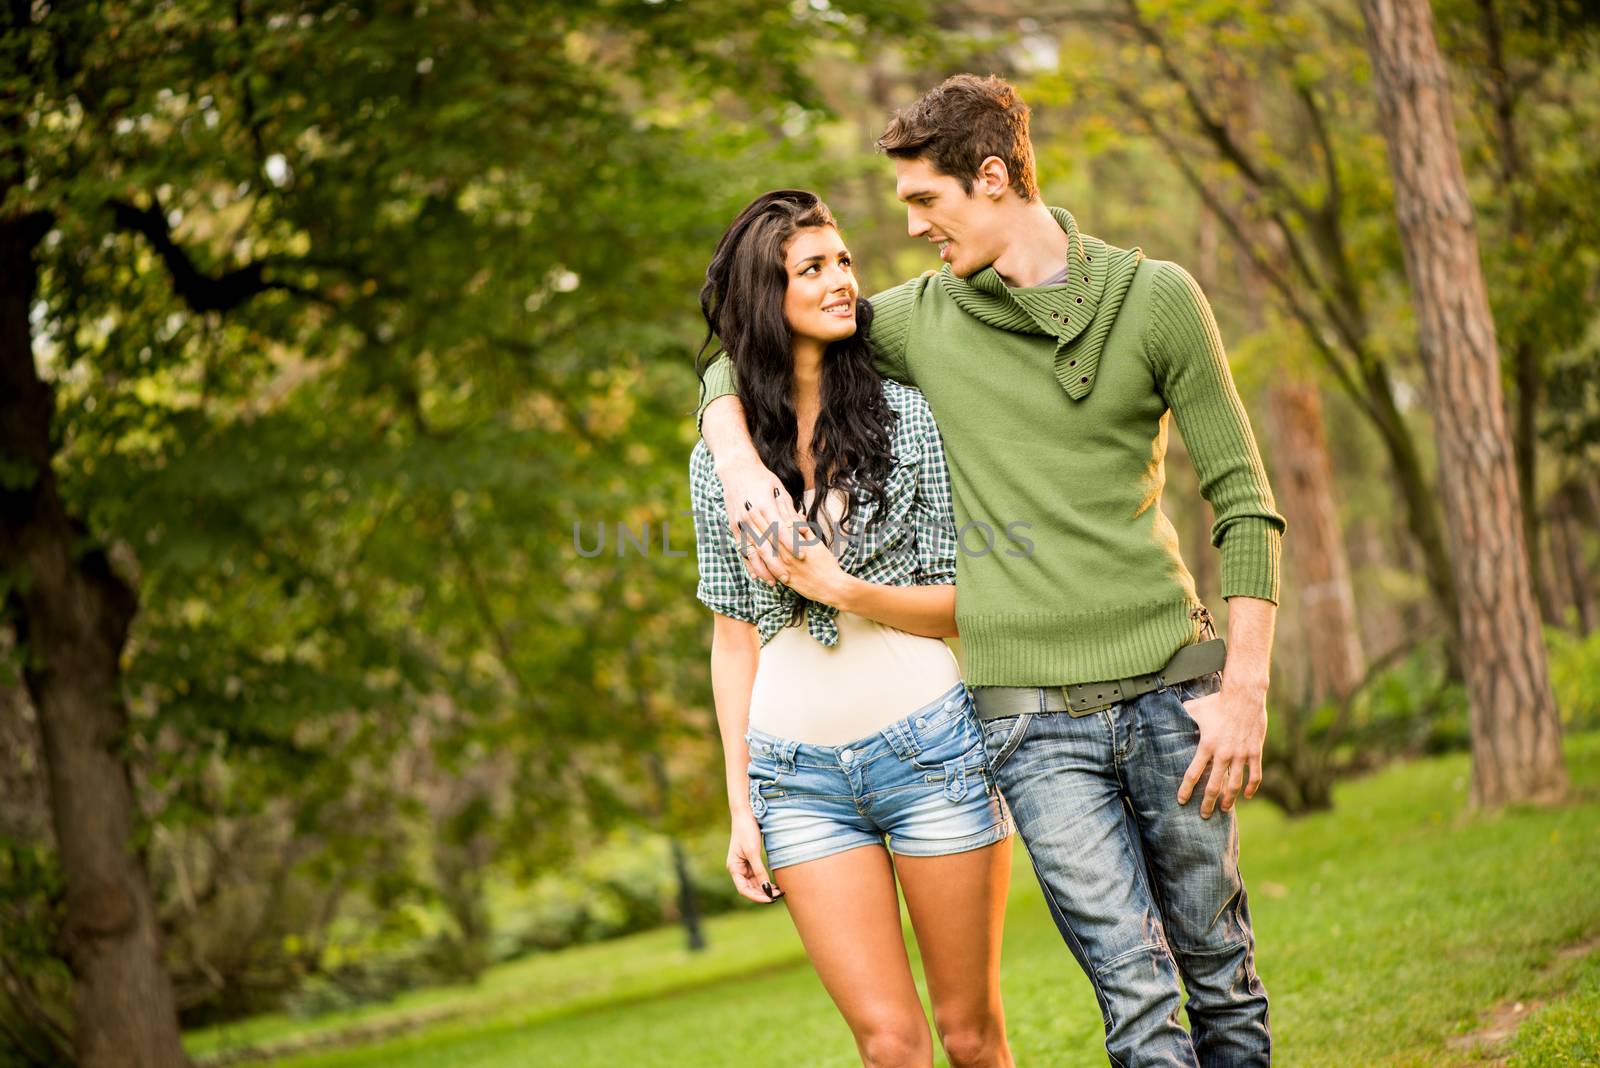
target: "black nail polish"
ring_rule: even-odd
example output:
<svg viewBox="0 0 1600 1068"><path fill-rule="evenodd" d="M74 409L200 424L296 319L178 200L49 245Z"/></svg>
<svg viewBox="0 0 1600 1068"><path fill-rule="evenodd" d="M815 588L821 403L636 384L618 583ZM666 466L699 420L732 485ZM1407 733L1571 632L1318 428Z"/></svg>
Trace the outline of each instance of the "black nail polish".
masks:
<svg viewBox="0 0 1600 1068"><path fill-rule="evenodd" d="M744 503L745 510L751 510L752 507L750 502L747 499Z"/></svg>

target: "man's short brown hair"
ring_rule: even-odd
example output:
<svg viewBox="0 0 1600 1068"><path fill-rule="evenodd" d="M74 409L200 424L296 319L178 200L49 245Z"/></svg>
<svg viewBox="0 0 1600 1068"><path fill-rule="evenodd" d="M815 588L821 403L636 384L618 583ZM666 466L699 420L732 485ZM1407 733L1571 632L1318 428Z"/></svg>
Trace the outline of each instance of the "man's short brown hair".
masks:
<svg viewBox="0 0 1600 1068"><path fill-rule="evenodd" d="M1030 133L1028 108L1011 85L997 76L954 75L893 117L876 145L894 159L926 159L938 172L958 179L969 196L982 161L993 155L1006 164L1012 190L1029 202L1038 195Z"/></svg>

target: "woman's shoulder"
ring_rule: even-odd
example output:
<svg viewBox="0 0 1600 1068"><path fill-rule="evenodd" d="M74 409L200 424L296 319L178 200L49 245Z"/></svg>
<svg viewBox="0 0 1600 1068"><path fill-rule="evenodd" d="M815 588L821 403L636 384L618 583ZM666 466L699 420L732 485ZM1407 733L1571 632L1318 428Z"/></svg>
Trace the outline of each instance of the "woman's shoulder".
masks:
<svg viewBox="0 0 1600 1068"><path fill-rule="evenodd" d="M912 446L924 439L930 431L936 430L936 424L929 405L921 391L889 379L883 379L884 398L891 410L899 415L894 435L897 440L896 453L901 452L900 443Z"/></svg>
<svg viewBox="0 0 1600 1068"><path fill-rule="evenodd" d="M917 388L904 385L892 379L884 378L882 382L884 397L890 408L903 416L907 415L932 421L932 413L922 392Z"/></svg>

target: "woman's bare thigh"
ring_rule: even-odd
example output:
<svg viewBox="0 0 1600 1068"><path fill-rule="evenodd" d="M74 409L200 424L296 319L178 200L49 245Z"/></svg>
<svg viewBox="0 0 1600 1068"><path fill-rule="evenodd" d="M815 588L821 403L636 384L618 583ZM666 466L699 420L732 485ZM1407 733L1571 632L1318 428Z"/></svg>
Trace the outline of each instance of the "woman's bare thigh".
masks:
<svg viewBox="0 0 1600 1068"><path fill-rule="evenodd" d="M867 1042L906 1049L909 1063L931 1064L932 1043L906 951L893 869L887 851L882 846L866 846L780 869L773 873L813 966L865 1052Z"/></svg>

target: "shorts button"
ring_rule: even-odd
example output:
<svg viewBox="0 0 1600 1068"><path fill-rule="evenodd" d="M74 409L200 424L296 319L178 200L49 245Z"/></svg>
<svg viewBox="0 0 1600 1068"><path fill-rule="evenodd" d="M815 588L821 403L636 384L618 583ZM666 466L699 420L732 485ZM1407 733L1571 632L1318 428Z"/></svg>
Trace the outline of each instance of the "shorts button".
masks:
<svg viewBox="0 0 1600 1068"><path fill-rule="evenodd" d="M853 751L847 748L841 752L840 757L843 762L848 763L852 761L854 757Z"/></svg>
<svg viewBox="0 0 1600 1068"><path fill-rule="evenodd" d="M943 706L944 710L949 711L953 710L956 707L954 701L946 701Z"/></svg>
<svg viewBox="0 0 1600 1068"><path fill-rule="evenodd" d="M920 717L915 720L915 726L920 729L926 727L926 720Z"/></svg>

